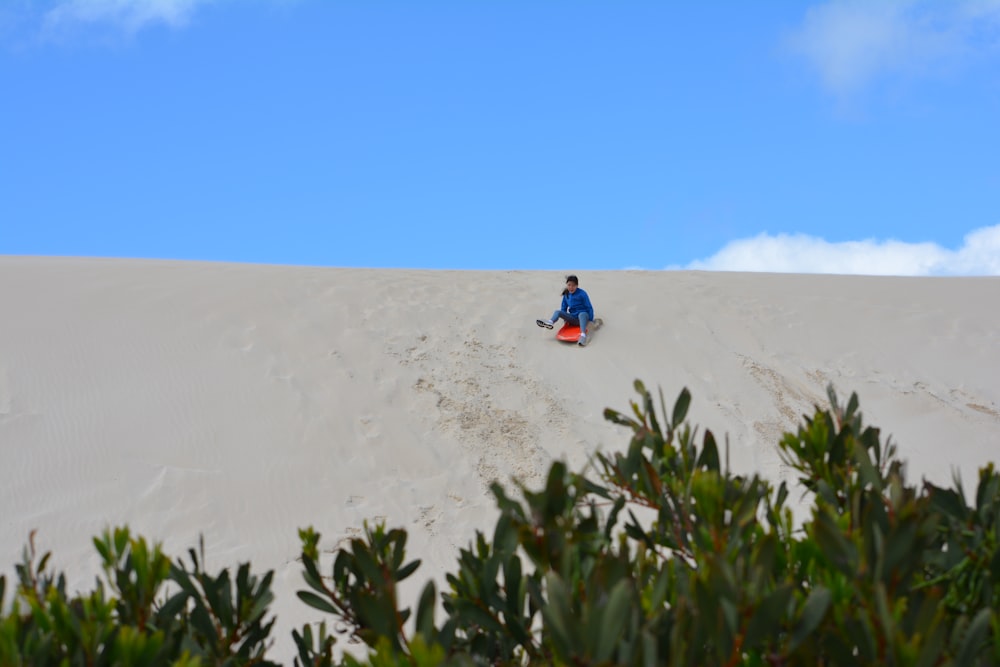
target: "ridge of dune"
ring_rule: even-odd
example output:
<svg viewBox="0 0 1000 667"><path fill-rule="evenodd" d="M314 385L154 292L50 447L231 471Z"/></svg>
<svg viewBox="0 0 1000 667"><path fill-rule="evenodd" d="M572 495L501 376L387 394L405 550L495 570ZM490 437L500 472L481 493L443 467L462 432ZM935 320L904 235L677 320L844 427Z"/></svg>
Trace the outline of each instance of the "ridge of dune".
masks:
<svg viewBox="0 0 1000 667"><path fill-rule="evenodd" d="M327 548L359 532L364 520L381 519L410 531L410 555L424 559L413 586L449 570L476 530L490 530L495 515L488 484L515 476L536 487L554 457L579 468L597 448L622 448L629 434L602 418L604 407L626 409L636 377L661 388L669 404L685 385L693 395L690 420L728 440L733 468L791 481L776 452L775 441L816 404L825 405L828 383L844 397L857 391L865 418L895 440L912 476L948 485L955 470L972 486L977 468L993 458L1000 417L1000 381L996 372L999 278L912 278L689 272L575 270L605 325L586 349L563 344L533 323L557 306L563 275L553 271L452 271L324 268L148 260L0 257L0 572L11 574L31 529L75 589L90 587L99 564L89 539L106 527L126 523L177 557L204 535L210 570L250 560L256 572L275 569L276 657L291 654L290 629L321 618L293 595L301 586L296 528L313 524Z"/></svg>

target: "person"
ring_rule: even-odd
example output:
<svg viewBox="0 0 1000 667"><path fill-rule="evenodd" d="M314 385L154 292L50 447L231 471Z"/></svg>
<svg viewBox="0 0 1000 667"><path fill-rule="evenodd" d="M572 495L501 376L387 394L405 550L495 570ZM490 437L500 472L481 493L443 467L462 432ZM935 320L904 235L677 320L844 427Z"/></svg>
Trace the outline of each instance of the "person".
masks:
<svg viewBox="0 0 1000 667"><path fill-rule="evenodd" d="M569 324L580 326L581 334L577 344L583 346L587 344L587 330L588 322L594 321L594 311L588 294L579 287L579 282L576 275L567 275L566 280L566 286L562 293L562 300L560 308L554 312L551 318L546 320L538 319L535 323L541 327L552 329L558 320L562 319Z"/></svg>

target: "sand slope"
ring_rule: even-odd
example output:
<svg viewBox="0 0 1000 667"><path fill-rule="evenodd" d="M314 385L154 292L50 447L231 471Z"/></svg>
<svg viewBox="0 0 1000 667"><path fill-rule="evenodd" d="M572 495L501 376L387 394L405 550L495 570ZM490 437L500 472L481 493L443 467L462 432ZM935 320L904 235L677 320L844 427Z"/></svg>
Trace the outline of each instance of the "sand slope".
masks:
<svg viewBox="0 0 1000 667"><path fill-rule="evenodd" d="M536 485L554 456L580 466L597 447L622 448L628 434L602 420L604 407L627 408L635 378L661 386L670 404L684 385L693 392L692 420L730 439L732 466L786 480L773 443L835 385L843 395L857 390L866 419L894 437L913 474L947 484L956 468L972 487L977 466L995 457L1000 413L998 278L882 278L683 272L576 272L606 324L587 348L561 344L532 322L557 307L563 276L552 272L482 272L343 269L128 260L0 257L0 570L10 574L31 529L77 588L89 586L98 564L89 539L106 526L127 523L179 555L204 533L210 569L251 559L257 571L276 569L277 657L291 656L290 627L319 618L293 597L300 584L296 528L314 524L329 548L375 517L409 529L412 554L426 559L413 585L452 567L457 548L493 523L488 481L515 475Z"/></svg>

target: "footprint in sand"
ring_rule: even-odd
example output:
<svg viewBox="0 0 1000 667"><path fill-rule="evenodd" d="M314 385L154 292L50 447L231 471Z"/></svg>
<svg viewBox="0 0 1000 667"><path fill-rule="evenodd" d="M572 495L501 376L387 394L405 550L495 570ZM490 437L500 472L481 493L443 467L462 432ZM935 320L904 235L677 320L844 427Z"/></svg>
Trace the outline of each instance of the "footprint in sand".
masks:
<svg viewBox="0 0 1000 667"><path fill-rule="evenodd" d="M961 389L952 389L950 393L952 400L962 403L965 407L980 413L995 418L1000 418L1000 413L995 406L988 405L989 401L981 399Z"/></svg>
<svg viewBox="0 0 1000 667"><path fill-rule="evenodd" d="M257 327L254 323L245 327L240 332L230 332L226 334L224 342L226 347L245 353L252 351L255 345L254 336Z"/></svg>
<svg viewBox="0 0 1000 667"><path fill-rule="evenodd" d="M370 415L364 415L358 418L358 428L363 437L370 440L377 438L380 434L380 428L374 417Z"/></svg>
<svg viewBox="0 0 1000 667"><path fill-rule="evenodd" d="M421 523L425 529L427 529L431 535L436 535L437 531L434 529L434 525L437 520L441 516L441 512L435 512L435 505L418 506L419 516L413 520L413 523Z"/></svg>

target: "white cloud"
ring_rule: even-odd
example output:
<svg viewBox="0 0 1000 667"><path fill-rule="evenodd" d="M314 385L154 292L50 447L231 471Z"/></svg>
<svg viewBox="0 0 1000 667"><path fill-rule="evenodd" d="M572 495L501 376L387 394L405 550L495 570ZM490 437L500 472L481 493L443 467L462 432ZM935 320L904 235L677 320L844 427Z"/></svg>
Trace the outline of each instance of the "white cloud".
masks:
<svg viewBox="0 0 1000 667"><path fill-rule="evenodd" d="M951 67L978 53L995 52L1000 44L1000 0L960 0L952 2L929 0L833 0L808 9L802 23L788 38L788 46L809 61L817 69L826 89L844 98L877 79L889 76L916 77L937 69Z"/></svg>
<svg viewBox="0 0 1000 667"><path fill-rule="evenodd" d="M966 235L960 249L951 250L934 243L908 243L892 240L870 240L833 243L817 237L800 234L771 236L765 233L752 238L733 241L708 259L693 262L682 268L704 270L766 272L914 276L939 275L1000 275L1000 225L976 230Z"/></svg>
<svg viewBox="0 0 1000 667"><path fill-rule="evenodd" d="M45 13L44 22L47 30L58 30L83 24L104 24L122 28L128 32L133 33L150 25L161 24L177 27L186 24L197 7L206 4L214 0L60 0L55 6Z"/></svg>

